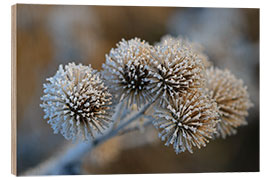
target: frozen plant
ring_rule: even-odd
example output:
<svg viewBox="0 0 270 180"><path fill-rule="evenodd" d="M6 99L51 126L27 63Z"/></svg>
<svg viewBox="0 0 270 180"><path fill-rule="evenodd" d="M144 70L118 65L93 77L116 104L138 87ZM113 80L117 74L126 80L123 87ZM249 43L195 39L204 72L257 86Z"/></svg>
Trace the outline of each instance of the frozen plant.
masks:
<svg viewBox="0 0 270 180"><path fill-rule="evenodd" d="M215 137L230 135L234 133L237 127L246 123L247 111L251 106L247 90L242 81L237 79L228 71L211 68L207 57L198 46L193 43L178 37L164 36L160 42L152 46L146 41L136 38L127 41L123 39L118 43L116 48L112 48L106 58L102 71L98 72L89 66L70 64L66 65L64 69L61 64L55 76L48 78L48 83L44 84L44 96L40 99L44 102L41 105L45 113L44 117L52 127L55 133L60 133L67 139L83 139L83 142L79 142L60 156L52 160L53 167L43 166L39 170L44 174L54 174L61 173L66 165L81 160L84 154L113 137L119 135L124 135L129 132L140 129L145 126L153 125L158 129L161 140L166 141L165 145L172 144L177 154L187 151L193 153L192 147L202 148ZM141 119L144 119L143 123L139 123Z"/></svg>

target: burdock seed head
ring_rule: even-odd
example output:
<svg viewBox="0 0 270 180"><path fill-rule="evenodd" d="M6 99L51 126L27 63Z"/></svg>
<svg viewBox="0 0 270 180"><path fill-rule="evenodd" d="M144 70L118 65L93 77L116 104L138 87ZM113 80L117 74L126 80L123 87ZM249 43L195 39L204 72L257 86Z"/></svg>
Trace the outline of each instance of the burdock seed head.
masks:
<svg viewBox="0 0 270 180"><path fill-rule="evenodd" d="M219 109L220 121L217 125L217 137L222 136L224 139L227 135L231 135L236 133L236 128L242 125L246 125L247 123L246 119L245 119L248 114L248 109L252 106L246 86L244 86L242 79L238 79L228 70L221 70L217 68L211 68L206 70L207 80L206 89L210 97L216 102Z"/></svg>
<svg viewBox="0 0 270 180"><path fill-rule="evenodd" d="M151 46L147 42L143 41L138 38L135 38L128 41L124 40L124 39L118 43L116 49L111 49L110 53L106 57L106 62L103 66L104 69L102 73L105 81L108 85L110 87L110 91L121 101L125 101L129 107L133 104L135 104L139 107L148 101L152 100L153 96L150 90L153 87L150 81L151 75L149 69L150 50Z"/></svg>
<svg viewBox="0 0 270 180"><path fill-rule="evenodd" d="M162 42L158 44L152 49L151 53L151 57L150 66L153 73L153 77L151 82L155 85L151 92L155 94L160 94L162 97L161 106L164 101L169 101L172 97L177 96L181 96L189 91L196 90L200 88L204 87L205 77L205 70L204 65L201 60L198 56L193 50L190 44L186 41L180 39L166 38Z"/></svg>
<svg viewBox="0 0 270 180"><path fill-rule="evenodd" d="M75 65L74 63L70 63L64 67L60 65L58 70L54 76L47 79L48 83L44 84L44 95L40 98L43 102L40 106L42 107L45 113L44 119L49 119L48 122L54 130L54 133L61 133L65 138L74 140L77 139L89 140L95 137L95 133L102 133L105 129L109 127L111 114L112 110L110 106L111 102L111 95L103 83L96 71L91 68L91 66Z"/></svg>
<svg viewBox="0 0 270 180"><path fill-rule="evenodd" d="M164 107L159 107L154 115L156 120L153 122L156 128L162 129L159 135L162 141L166 141L165 146L172 144L177 154L183 152L187 149L191 154L193 151L191 146L196 146L200 148L210 141L208 139L212 138L213 134L216 130L215 127L218 120L217 108L215 103L208 98L202 92L198 91L191 91L178 98L174 98L165 109Z"/></svg>

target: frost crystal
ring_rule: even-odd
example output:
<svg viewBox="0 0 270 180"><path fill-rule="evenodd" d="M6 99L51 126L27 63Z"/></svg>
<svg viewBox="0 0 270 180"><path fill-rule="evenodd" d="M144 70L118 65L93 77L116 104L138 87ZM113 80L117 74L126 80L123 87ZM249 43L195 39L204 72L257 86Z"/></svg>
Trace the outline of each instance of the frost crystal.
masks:
<svg viewBox="0 0 270 180"><path fill-rule="evenodd" d="M218 118L217 109L216 104L214 103L201 92L199 91L191 91L178 98L173 99L169 105L165 108L160 107L154 115L156 119L153 123L156 128L164 129L158 134L163 142L166 139L166 146L173 144L174 149L177 154L183 152L187 149L191 153L193 153L192 146L196 146L200 148L208 143L208 138L212 138L212 136L215 131L215 126L217 122Z"/></svg>
<svg viewBox="0 0 270 180"><path fill-rule="evenodd" d="M152 89L152 93L159 94L163 97L162 99L167 101L172 97L186 93L191 90L195 90L204 86L204 65L192 49L189 43L180 39L166 38L158 44L155 47L151 52L152 57L151 62L151 68L153 73L153 77L151 82L155 84L155 88Z"/></svg>
<svg viewBox="0 0 270 180"><path fill-rule="evenodd" d="M49 119L48 122L54 130L54 133L61 133L65 138L74 140L80 138L86 141L94 137L96 133L102 133L102 131L109 127L111 110L110 103L111 105L111 94L107 90L96 71L91 68L91 66L75 65L74 63L70 63L64 67L60 64L59 69L53 77L47 79L48 83L44 84L44 96L40 98L43 102L40 106L42 107L45 113L44 119Z"/></svg>
<svg viewBox="0 0 270 180"><path fill-rule="evenodd" d="M248 124L245 118L248 114L248 110L252 105L249 99L249 95L247 91L247 87L243 85L243 81L240 79L238 79L227 70L221 70L217 68L211 68L206 70L207 80L207 90L210 97L216 102L219 109L219 113L221 121L217 125L217 137L222 136L224 139L227 135L231 135L236 133L236 128L239 126Z"/></svg>
<svg viewBox="0 0 270 180"><path fill-rule="evenodd" d="M139 107L143 104L152 99L152 95L150 89L152 88L150 80L151 74L148 66L150 55L150 50L151 46L147 43L137 38L135 38L128 41L123 40L118 43L116 49L111 49L109 55L106 55L106 62L103 66L104 69L102 73L106 83L107 83L110 88L111 92L116 95L118 99L126 101L129 106L135 104Z"/></svg>

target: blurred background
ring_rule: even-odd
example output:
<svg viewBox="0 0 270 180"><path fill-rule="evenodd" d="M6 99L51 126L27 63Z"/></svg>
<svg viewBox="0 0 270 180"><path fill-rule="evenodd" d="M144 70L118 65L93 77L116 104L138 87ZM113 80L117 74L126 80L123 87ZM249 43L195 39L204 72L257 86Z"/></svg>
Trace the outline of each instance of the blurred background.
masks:
<svg viewBox="0 0 270 180"><path fill-rule="evenodd" d="M100 69L105 60L105 54L109 52L112 47L123 38L127 40L136 37L143 39L152 44L159 41L161 37L167 34L186 37L190 40L201 44L213 65L231 70L238 78L242 78L247 86L254 106L249 110L250 114L247 119L248 126L240 127L237 134L226 139L217 139L209 143L205 148L199 149L194 148L194 155L187 152L176 155L172 147L165 147L157 136L157 131L151 127L142 132L135 132L122 136L114 138L105 143L86 155L80 168L69 168L66 174L95 174L134 173L181 173L259 171L259 9L192 8L154 7L132 7L98 6L28 5L19 4L17 8L17 71L18 75L17 90L17 162L18 174L22 175L27 171L49 158L69 144L62 135L55 135L50 127L43 118L43 112L39 106L43 90L42 85L47 77L53 76L57 70L59 65L71 62L81 63L86 65L91 64L93 68Z"/></svg>

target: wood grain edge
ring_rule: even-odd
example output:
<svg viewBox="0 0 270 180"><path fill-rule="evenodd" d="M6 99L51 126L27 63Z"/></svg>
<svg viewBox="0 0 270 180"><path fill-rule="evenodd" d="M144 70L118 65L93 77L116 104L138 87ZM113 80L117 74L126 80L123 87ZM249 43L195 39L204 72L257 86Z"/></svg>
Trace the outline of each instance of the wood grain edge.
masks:
<svg viewBox="0 0 270 180"><path fill-rule="evenodd" d="M17 5L12 5L11 10L11 152L11 172L13 175L17 175Z"/></svg>

